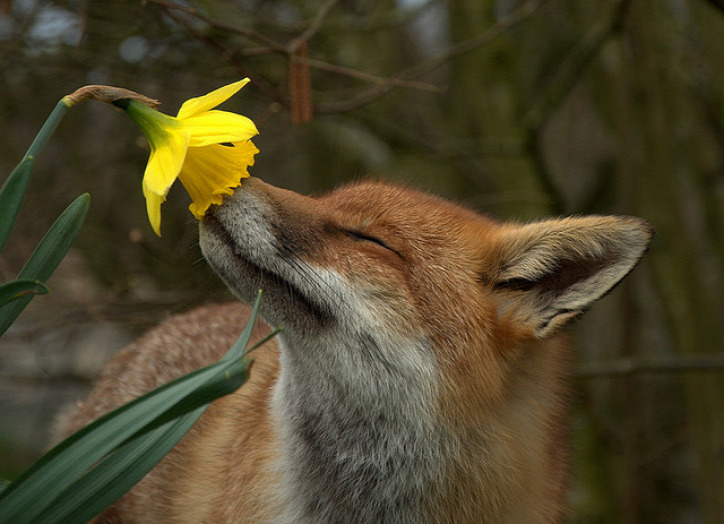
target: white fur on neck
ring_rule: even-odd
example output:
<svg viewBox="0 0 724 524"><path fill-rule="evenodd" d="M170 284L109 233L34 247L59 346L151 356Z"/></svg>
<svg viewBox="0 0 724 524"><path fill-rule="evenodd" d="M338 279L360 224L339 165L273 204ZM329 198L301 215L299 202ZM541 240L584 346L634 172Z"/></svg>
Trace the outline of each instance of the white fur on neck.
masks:
<svg viewBox="0 0 724 524"><path fill-rule="evenodd" d="M358 522L418 522L422 519L421 508L432 478L439 478L440 438L435 429L434 400L437 380L432 351L411 332L407 338L394 338L387 329L380 329L379 311L360 300L340 275L314 267L315 274L341 292L345 311L332 328L311 340L308 333L298 337L291 331L280 336L281 374L274 394L273 407L283 445L281 470L284 481L282 497L285 502L284 522L327 522L343 520Z"/></svg>

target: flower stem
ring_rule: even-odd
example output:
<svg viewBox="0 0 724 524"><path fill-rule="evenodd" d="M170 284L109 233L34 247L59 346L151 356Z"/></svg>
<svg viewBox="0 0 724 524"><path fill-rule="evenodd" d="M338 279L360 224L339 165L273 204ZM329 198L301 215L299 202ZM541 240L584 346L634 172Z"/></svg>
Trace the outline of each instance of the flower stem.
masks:
<svg viewBox="0 0 724 524"><path fill-rule="evenodd" d="M34 157L35 159L59 124L61 120L70 107L65 97L58 102L38 133L23 158Z"/></svg>

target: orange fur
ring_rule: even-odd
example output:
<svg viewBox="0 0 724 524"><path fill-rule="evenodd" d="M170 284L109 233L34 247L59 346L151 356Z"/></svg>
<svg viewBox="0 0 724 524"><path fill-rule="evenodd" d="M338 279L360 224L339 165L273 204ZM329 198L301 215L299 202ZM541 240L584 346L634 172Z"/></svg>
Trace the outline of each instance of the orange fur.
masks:
<svg viewBox="0 0 724 524"><path fill-rule="evenodd" d="M644 253L653 232L644 222L634 218L590 217L547 221L527 225L501 224L439 198L380 183L357 184L314 199L251 180L204 220L201 229L202 248L212 266L243 301L251 300L258 286L266 291L262 315L271 324L284 324L284 334L256 352L250 381L237 392L214 403L168 457L133 490L99 518L99 522L219 522L310 521L553 522L561 520L567 472L563 380L567 367L566 346L556 330L607 292L632 269ZM249 318L245 305L207 306L166 322L115 357L86 403L68 425L77 428L106 411L158 385L219 358L233 342ZM269 328L259 325L257 339Z"/></svg>

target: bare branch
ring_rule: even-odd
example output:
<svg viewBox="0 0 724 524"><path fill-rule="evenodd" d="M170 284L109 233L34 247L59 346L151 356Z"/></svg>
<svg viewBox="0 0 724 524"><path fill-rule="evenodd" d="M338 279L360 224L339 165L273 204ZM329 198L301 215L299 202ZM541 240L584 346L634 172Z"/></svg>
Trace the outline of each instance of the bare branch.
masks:
<svg viewBox="0 0 724 524"><path fill-rule="evenodd" d="M430 59L420 64L409 69L403 73L405 78L415 78L434 70L448 62L453 58L475 50L489 43L514 27L527 19L546 3L549 0L530 0L524 4L518 9L510 13L497 23L482 33L467 40L458 43L445 51Z"/></svg>
<svg viewBox="0 0 724 524"><path fill-rule="evenodd" d="M325 19L336 3L336 0L328 0L320 10L304 32L285 46L254 31L242 29L218 22L193 8L165 0L148 0L165 10L169 16L183 26L195 37L211 47L248 76L252 77L257 85L274 100L288 107L290 102L275 90L271 85L259 86L258 78L251 74L237 61L233 59L234 53L207 35L202 34L181 18L173 15L176 10L194 17L223 32L242 35L252 40L262 43L262 47L243 50L239 54L250 56L278 53L305 64L312 68L323 70L369 82L376 84L353 98L340 101L316 104L314 108L315 112L326 113L344 112L364 105L398 87L417 89L429 92L442 92L441 88L417 81L415 79L440 67L453 58L478 48L492 41L531 16L549 0L530 0L489 29L477 36L458 44L430 59L403 71L391 78L385 78L349 68L319 60L296 56L293 52L305 41L311 38L320 30Z"/></svg>
<svg viewBox="0 0 724 524"><path fill-rule="evenodd" d="M397 78L385 78L324 61L295 55L294 50L317 33L329 12L336 3L336 0L330 0L319 11L310 25L302 34L285 46L254 31L241 29L218 22L193 8L164 0L148 0L165 10L168 16L181 25L195 38L211 48L235 66L245 76L251 77L256 85L275 101L289 107L289 101L281 95L267 82L260 86L259 82L264 80L251 73L234 58L235 53L209 36L200 32L174 12L178 11L191 16L222 32L241 35L264 44L260 47L243 49L238 54L245 56L261 56L269 54L284 54L289 60L293 60L312 68L322 70L376 84L415 89L431 92L440 92L441 90L433 85Z"/></svg>
<svg viewBox="0 0 724 524"><path fill-rule="evenodd" d="M724 13L724 0L706 0L712 7Z"/></svg>
<svg viewBox="0 0 724 524"><path fill-rule="evenodd" d="M328 0L317 13L307 29L299 36L291 41L287 46L287 52L290 54L294 54L302 44L307 42L320 30L325 19L331 10L336 4L338 0Z"/></svg>
<svg viewBox="0 0 724 524"><path fill-rule="evenodd" d="M576 370L574 375L579 378L605 378L627 376L644 373L648 374L655 373L672 373L692 371L707 371L724 372L724 353L710 355L689 357L645 359L624 358L601 363L587 364L583 365Z"/></svg>
<svg viewBox="0 0 724 524"><path fill-rule="evenodd" d="M388 78L370 74L362 71L314 59L300 57L296 58L299 62L305 63L310 67L346 76L367 82L378 84L390 84L391 86L398 87L410 88L428 92L437 93L443 92L442 88L431 84L410 80L406 80L399 78Z"/></svg>
<svg viewBox="0 0 724 524"><path fill-rule="evenodd" d="M192 7L165 0L146 0L164 9L169 15L173 11L179 11L191 16L224 33L241 35L247 38L258 42L278 52L286 52L285 46L261 34L251 30L228 25L214 20L198 10ZM188 29L189 25L183 22L177 17L171 17L176 21Z"/></svg>
<svg viewBox="0 0 724 524"><path fill-rule="evenodd" d="M234 53L225 46L209 36L200 32L185 20L172 10L167 10L166 14L175 21L181 25L193 36L205 45L213 50L220 55L232 65L242 77L247 76L253 80L254 86L262 91L271 99L289 108L289 100L280 93L264 78L252 72L244 65L239 62L235 57ZM150 0L166 8L161 4L165 3L164 0ZM279 47L280 52L283 52L283 47ZM181 10L186 12L185 8Z"/></svg>
<svg viewBox="0 0 724 524"><path fill-rule="evenodd" d="M294 124L299 125L312 120L313 114L311 83L309 70L309 66L302 61L307 55L307 42L304 40L300 40L296 52L291 57L289 64L289 90L291 106L292 120Z"/></svg>
<svg viewBox="0 0 724 524"><path fill-rule="evenodd" d="M534 14L542 6L549 0L531 0L504 18L498 23L479 35L465 41L461 42L447 50L417 65L403 71L394 77L363 92L356 97L348 100L321 104L315 107L316 112L342 112L351 110L366 104L393 89L397 82L413 80L440 67L455 57L471 51L489 43Z"/></svg>
<svg viewBox="0 0 724 524"><path fill-rule="evenodd" d="M608 16L594 25L576 44L565 59L561 61L550 82L543 89L524 119L528 127L534 129L540 127L561 103L579 80L583 72L588 68L603 46L620 28L630 5L632 0L616 0L615 5Z"/></svg>
<svg viewBox="0 0 724 524"><path fill-rule="evenodd" d="M565 199L551 176L540 146L538 132L548 119L566 98L607 41L618 31L622 24L631 2L630 0L615 0L615 4L609 15L597 23L581 38L564 59L552 76L552 80L542 90L523 119L524 126L527 133L525 148L536 169L537 176L551 199L551 212L558 214L565 214L571 211L566 208Z"/></svg>

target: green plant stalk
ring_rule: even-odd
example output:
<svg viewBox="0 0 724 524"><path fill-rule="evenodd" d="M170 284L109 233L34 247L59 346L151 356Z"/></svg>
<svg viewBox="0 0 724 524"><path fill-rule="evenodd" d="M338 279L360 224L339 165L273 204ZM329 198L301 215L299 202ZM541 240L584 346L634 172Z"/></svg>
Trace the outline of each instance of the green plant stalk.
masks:
<svg viewBox="0 0 724 524"><path fill-rule="evenodd" d="M19 279L0 285L0 307L12 301L28 295L41 294L47 294L48 290L47 286L37 280L29 279Z"/></svg>
<svg viewBox="0 0 724 524"><path fill-rule="evenodd" d="M3 286L4 295L0 296L0 336L4 333L30 301L35 294L47 293L47 287L41 282L46 280L57 266L66 253L79 231L88 209L88 195L82 195L68 207L47 233L16 279L24 281L37 281L32 289L27 288L27 282L20 284L8 283ZM38 133L22 159L9 176L0 189L0 253L4 249L17 217L26 193L34 160L43 149L72 103L67 96L58 102ZM26 286L22 291L17 286Z"/></svg>
<svg viewBox="0 0 724 524"><path fill-rule="evenodd" d="M15 223L19 209L24 199L29 179L31 169L35 159L45 146L71 105L65 96L57 104L43 125L23 157L0 189L0 253L4 247L10 232Z"/></svg>
<svg viewBox="0 0 724 524"><path fill-rule="evenodd" d="M145 476L146 472L151 470L176 444L181 436L185 435L205 410L207 405L201 407L131 440L121 446L103 461L103 467L95 467L65 490L39 515L34 519L39 523L50 524L58 522L66 524L87 522L119 498Z"/></svg>
<svg viewBox="0 0 724 524"><path fill-rule="evenodd" d="M53 224L36 248L18 275L18 279L30 279L42 282L47 280L65 255L80 231L88 210L90 198L88 194L84 194L75 199ZM31 300L34 295L30 295L18 299L9 304L0 307L0 335L4 333Z"/></svg>
<svg viewBox="0 0 724 524"><path fill-rule="evenodd" d="M169 383L111 412L72 435L40 458L6 489L0 493L0 514L10 522L77 523L85 522L122 495L156 465L194 423L211 401L236 390L246 381L250 364L249 353L276 335L278 329L247 350L260 302L258 297L248 324L238 340L220 361Z"/></svg>
<svg viewBox="0 0 724 524"><path fill-rule="evenodd" d="M33 156L23 159L13 170L0 189L0 254L5 246L11 231L16 221L17 216L26 192L29 180L31 170L34 160Z"/></svg>
<svg viewBox="0 0 724 524"><path fill-rule="evenodd" d="M57 104L49 116L46 120L25 154L23 161L27 158L36 158L40 152L44 147L66 113L70 109L71 105L67 97L63 97Z"/></svg>
<svg viewBox="0 0 724 524"><path fill-rule="evenodd" d="M42 457L0 494L0 514L10 522L24 521L33 523L41 513L59 504L64 493L72 494L74 484L86 485L82 477L95 470L94 476L116 463L115 453L135 453L135 446L126 445L133 441L142 446L148 442L143 435L155 435L161 438L165 437L165 431L157 431L187 411L207 405L216 398L232 392L246 380L245 373L249 362L240 359L231 363L216 363L168 384L143 397L129 403L92 423L62 442ZM104 487L112 490L113 482ZM111 460L107 463L103 460L107 455ZM184 433L176 435L178 441ZM163 453L156 458L161 460Z"/></svg>

